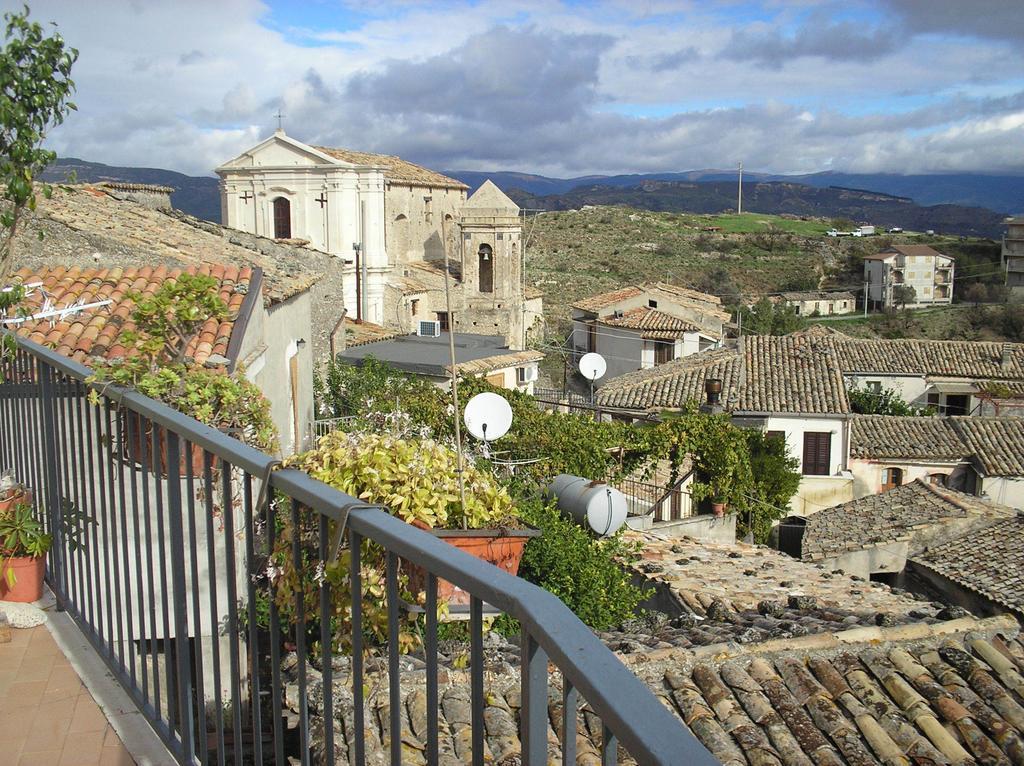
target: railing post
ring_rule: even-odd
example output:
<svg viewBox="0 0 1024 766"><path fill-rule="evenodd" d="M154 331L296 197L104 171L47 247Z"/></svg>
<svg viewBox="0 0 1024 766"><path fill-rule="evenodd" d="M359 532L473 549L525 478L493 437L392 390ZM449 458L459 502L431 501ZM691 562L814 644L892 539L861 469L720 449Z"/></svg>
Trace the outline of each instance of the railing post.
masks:
<svg viewBox="0 0 1024 766"><path fill-rule="evenodd" d="M522 631L521 662L521 734L523 763L527 766L543 766L548 762L547 749L548 657L543 648L538 644L524 627Z"/></svg>
<svg viewBox="0 0 1024 766"><path fill-rule="evenodd" d="M57 610L64 611L66 592L65 572L63 564L64 538L61 522L61 502L59 486L56 429L56 412L55 389L53 378L53 369L42 360L37 358L36 362L43 416L43 441L45 469L46 497L45 506L53 541L51 549L51 585L56 598Z"/></svg>
<svg viewBox="0 0 1024 766"><path fill-rule="evenodd" d="M185 571L185 558L180 467L180 441L177 432L166 429L167 453L168 524L170 535L170 555L177 680L175 684L178 690L179 734L186 759L190 763L194 760L196 739L193 709L192 674L187 617L188 592ZM233 530L229 529L228 534L233 534ZM169 710L172 702L168 699Z"/></svg>

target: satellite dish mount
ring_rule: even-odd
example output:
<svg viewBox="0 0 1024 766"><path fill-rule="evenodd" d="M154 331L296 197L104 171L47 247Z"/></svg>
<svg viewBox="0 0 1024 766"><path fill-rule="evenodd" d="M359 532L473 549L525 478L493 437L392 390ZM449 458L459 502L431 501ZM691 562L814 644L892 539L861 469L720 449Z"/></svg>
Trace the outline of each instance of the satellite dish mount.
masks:
<svg viewBox="0 0 1024 766"><path fill-rule="evenodd" d="M607 370L607 366L606 362L602 356L594 351L581 356L578 365L579 372L590 382L590 403L592 407L594 403L594 386L596 381L604 376Z"/></svg>
<svg viewBox="0 0 1024 766"><path fill-rule="evenodd" d="M513 415L511 407L505 398L493 392L484 392L471 398L465 407L464 416L464 422L470 434L483 442L483 453L485 458L490 458L489 443L498 439L505 435L511 426L513 419Z"/></svg>

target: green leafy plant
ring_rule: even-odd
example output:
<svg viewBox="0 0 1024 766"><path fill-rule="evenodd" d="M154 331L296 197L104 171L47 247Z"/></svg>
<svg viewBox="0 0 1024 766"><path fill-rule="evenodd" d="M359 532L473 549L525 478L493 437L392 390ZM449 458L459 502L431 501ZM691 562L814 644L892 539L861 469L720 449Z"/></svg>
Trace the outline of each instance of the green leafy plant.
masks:
<svg viewBox="0 0 1024 766"><path fill-rule="evenodd" d="M892 388L881 388L877 391L853 386L846 391L852 411L859 414L872 414L906 416L929 415L934 413L930 408L918 408L910 405Z"/></svg>
<svg viewBox="0 0 1024 766"><path fill-rule="evenodd" d="M316 449L286 460L286 465L300 468L316 479L367 502L385 505L404 521L428 528L452 529L520 526L511 496L495 480L492 475L471 465L464 467L465 507L460 500L456 455L454 451L430 439L403 439L384 434L334 432L322 438Z"/></svg>
<svg viewBox="0 0 1024 766"><path fill-rule="evenodd" d="M19 503L10 512L0 517L0 556L6 557L5 576L9 587L13 588L16 582L16 576L10 564L15 557L39 558L46 555L52 544L52 536L45 532L41 524L34 518L31 506L26 503Z"/></svg>
<svg viewBox="0 0 1024 766"><path fill-rule="evenodd" d="M756 543L767 543L773 522L788 514L788 502L798 489L801 479L798 459L789 455L784 438L769 435L759 430L749 429L745 433L749 449L752 483L746 511L738 517L737 533L742 536L751 532Z"/></svg>
<svg viewBox="0 0 1024 766"><path fill-rule="evenodd" d="M0 246L0 278L4 278L11 272L15 234L26 210L35 210L37 197L33 181L56 157L56 153L41 147L49 129L62 123L69 112L78 108L69 100L75 86L69 75L79 51L66 45L59 33L48 37L39 23L29 21L29 8L25 5L21 13L5 13L5 42L0 54L0 180L6 205L0 214L0 226L4 231ZM44 185L41 192L48 198L51 193L51 187Z"/></svg>
<svg viewBox="0 0 1024 766"><path fill-rule="evenodd" d="M227 306L217 293L218 281L206 275L181 274L175 280L166 280L151 296L132 291L125 296L134 302L131 316L133 327L121 333L118 340L132 352L126 358L98 363L91 382L111 383L132 388L149 397L163 402L207 424L230 433L246 443L266 451L276 450L277 437L268 402L257 387L240 375L230 375L218 368L202 368L189 364L188 354L191 341L210 319L223 320L228 316ZM99 393L95 390L90 393L94 402L98 401Z"/></svg>
<svg viewBox="0 0 1024 766"><path fill-rule="evenodd" d="M182 273L176 279L164 281L153 294L147 295L134 291L126 293L125 298L134 302L131 318L136 328L121 332L120 341L138 352L134 358L144 360L153 369L165 363L186 364L190 342L210 319L222 320L228 317L227 306L217 293L218 282L210 276Z"/></svg>
<svg viewBox="0 0 1024 766"><path fill-rule="evenodd" d="M595 630L605 630L616 626L633 616L638 605L644 599L644 593L632 583L630 576L619 562L635 557L637 552L619 535L601 539L594 538L587 531L565 516L552 504L536 500L521 501L518 507L523 520L541 530L541 535L530 540L525 547L519 575L558 596L582 621Z"/></svg>

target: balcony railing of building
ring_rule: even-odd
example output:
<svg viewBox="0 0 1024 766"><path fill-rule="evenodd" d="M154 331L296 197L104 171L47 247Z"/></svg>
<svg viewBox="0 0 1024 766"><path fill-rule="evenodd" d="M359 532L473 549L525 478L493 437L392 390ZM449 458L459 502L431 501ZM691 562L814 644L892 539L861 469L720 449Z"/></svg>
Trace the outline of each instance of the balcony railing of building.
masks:
<svg viewBox="0 0 1024 766"><path fill-rule="evenodd" d="M641 764L712 764L715 760L660 700L555 596L293 469L280 469L276 460L139 393L89 383L89 369L36 344L18 340L17 349L0 362L0 464L34 489L34 510L55 540L47 559L47 583L179 764L311 763L314 738L332 755L336 737L343 738L350 764L365 763L367 717L379 712L392 735L381 743L391 764L401 764L403 752L399 627L403 606L399 591L399 570L415 564L425 572L425 609L422 617L427 764L439 762L437 583L442 577L470 594L468 697L471 703L472 763L484 763L485 703L482 607L486 602L521 622L519 730L524 764L548 764L549 736L559 739L563 763L575 763L577 711L584 700L603 726L602 764L615 763L620 747ZM367 708L367 609L362 596L364 541L384 550L387 640L370 666L387 672L386 706ZM347 568L351 586L350 633L335 642L331 578L318 578L312 592L282 590L286 578L268 574L269 552L287 550L295 570L323 572L328 565ZM281 653L288 651L297 666L297 709L287 716ZM549 729L549 687L560 688L562 719ZM322 680L322 700L311 703L307 670L316 670ZM335 700L347 698L352 719L335 729ZM336 692L332 659L338 659L349 689ZM312 519L312 541L286 530L299 528L300 519Z"/></svg>
<svg viewBox="0 0 1024 766"><path fill-rule="evenodd" d="M659 485L627 478L610 482L611 484L625 495L629 508L630 515L644 515L651 513L655 522L675 521L691 517L697 512L689 492L677 486L669 488Z"/></svg>

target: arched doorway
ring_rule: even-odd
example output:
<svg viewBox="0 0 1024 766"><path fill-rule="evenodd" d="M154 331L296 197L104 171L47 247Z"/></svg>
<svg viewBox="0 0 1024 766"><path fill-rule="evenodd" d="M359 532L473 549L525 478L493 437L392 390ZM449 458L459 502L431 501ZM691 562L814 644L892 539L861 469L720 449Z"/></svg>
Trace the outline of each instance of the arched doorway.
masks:
<svg viewBox="0 0 1024 766"><path fill-rule="evenodd" d="M281 239L286 239L291 238L291 222L290 203L288 199L283 197L278 197L273 200L274 228L274 238Z"/></svg>

